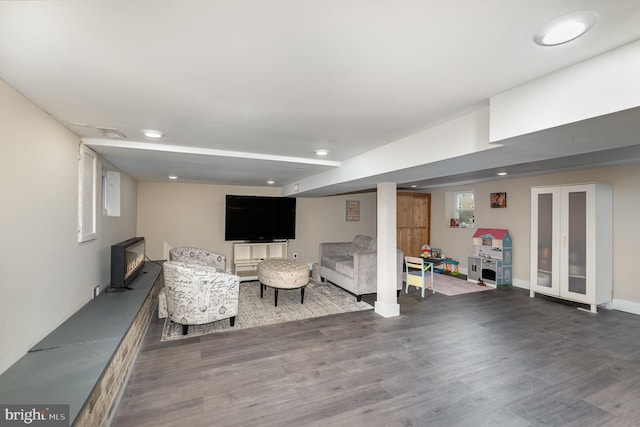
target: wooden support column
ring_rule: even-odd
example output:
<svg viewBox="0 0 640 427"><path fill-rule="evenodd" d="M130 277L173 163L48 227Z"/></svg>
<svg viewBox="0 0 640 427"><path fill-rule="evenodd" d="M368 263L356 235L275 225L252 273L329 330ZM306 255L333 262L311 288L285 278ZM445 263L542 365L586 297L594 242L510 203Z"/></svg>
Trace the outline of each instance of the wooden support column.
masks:
<svg viewBox="0 0 640 427"><path fill-rule="evenodd" d="M399 316L399 305L397 301L397 261L396 208L397 201L396 190L396 183L378 183L377 188L377 300L375 304L375 312L385 317Z"/></svg>

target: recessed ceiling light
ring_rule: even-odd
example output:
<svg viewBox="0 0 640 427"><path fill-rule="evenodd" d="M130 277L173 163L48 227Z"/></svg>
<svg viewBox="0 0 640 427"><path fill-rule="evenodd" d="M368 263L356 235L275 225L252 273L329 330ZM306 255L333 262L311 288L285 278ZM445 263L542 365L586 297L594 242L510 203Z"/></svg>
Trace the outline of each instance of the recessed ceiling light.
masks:
<svg viewBox="0 0 640 427"><path fill-rule="evenodd" d="M275 183L275 181L273 180L269 180L268 179L267 184L271 184L270 185Z"/></svg>
<svg viewBox="0 0 640 427"><path fill-rule="evenodd" d="M412 188L417 188L417 185L414 184L414 185L409 186Z"/></svg>
<svg viewBox="0 0 640 427"><path fill-rule="evenodd" d="M160 131L154 130L143 130L142 132L145 137L153 139L160 139L164 137L165 133Z"/></svg>
<svg viewBox="0 0 640 427"><path fill-rule="evenodd" d="M538 44L544 46L553 46L569 42L579 37L588 31L596 23L598 16L593 12L581 12L563 16L552 21L540 29L534 36L534 41Z"/></svg>
<svg viewBox="0 0 640 427"><path fill-rule="evenodd" d="M498 172L497 175L502 176L504 176L508 174L508 172Z"/></svg>
<svg viewBox="0 0 640 427"><path fill-rule="evenodd" d="M317 156L327 156L329 154L329 150L323 149L318 149L314 151Z"/></svg>
<svg viewBox="0 0 640 427"><path fill-rule="evenodd" d="M178 178L178 176L174 175L168 175L168 178L172 180L177 180Z"/></svg>

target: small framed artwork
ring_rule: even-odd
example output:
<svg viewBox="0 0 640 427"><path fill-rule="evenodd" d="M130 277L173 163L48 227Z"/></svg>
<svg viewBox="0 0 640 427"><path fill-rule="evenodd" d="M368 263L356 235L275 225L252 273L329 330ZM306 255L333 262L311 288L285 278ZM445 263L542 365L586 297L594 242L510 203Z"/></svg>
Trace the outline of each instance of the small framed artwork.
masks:
<svg viewBox="0 0 640 427"><path fill-rule="evenodd" d="M359 221L360 219L360 202L355 200L347 200L346 203L346 221Z"/></svg>
<svg viewBox="0 0 640 427"><path fill-rule="evenodd" d="M491 208L506 208L507 206L507 193L505 192L500 192L496 193L490 193L490 202Z"/></svg>

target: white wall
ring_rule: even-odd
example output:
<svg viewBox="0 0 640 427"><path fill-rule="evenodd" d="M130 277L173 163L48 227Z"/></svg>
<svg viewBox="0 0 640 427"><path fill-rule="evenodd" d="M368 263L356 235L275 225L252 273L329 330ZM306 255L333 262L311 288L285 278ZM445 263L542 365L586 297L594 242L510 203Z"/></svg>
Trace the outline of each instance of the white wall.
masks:
<svg viewBox="0 0 640 427"><path fill-rule="evenodd" d="M138 183L138 235L144 236L147 242L147 255L152 259L167 259L166 249L175 246L191 246L205 248L227 255L228 268L232 268L232 242L224 242L224 230L225 194L276 196L279 189L262 187L228 186L201 184L161 183L145 183ZM316 262L318 257L318 243L330 241L351 241L356 234L376 235L376 193L363 193L346 196L337 196L321 198L297 198L297 208L296 239L292 240L288 249L289 259L296 252L300 261L307 263ZM345 216L346 200L359 200L361 210L360 221L346 221Z"/></svg>
<svg viewBox="0 0 640 427"><path fill-rule="evenodd" d="M451 229L447 227L444 204L445 192L472 189L475 193L475 227L504 228L509 229L513 239L513 275L517 284L528 288L529 282L530 236L530 190L531 186L599 182L609 184L613 187L613 300L625 301L640 304L640 288L637 284L636 264L640 235L637 231L640 208L640 164L628 165L550 174L542 176L512 179L507 177L489 182L465 186L431 189L432 199L431 246L444 248L445 255L461 260L461 267L466 269L468 256L472 254L471 240L474 229ZM507 209L491 209L489 203L489 195L493 192L507 192Z"/></svg>
<svg viewBox="0 0 640 427"><path fill-rule="evenodd" d="M436 188L429 191L432 195L431 230L431 245L444 249L445 254L461 261L461 267L466 270L467 258L472 252L473 229L450 229L445 211L445 192L467 189L474 189L476 201L476 227L508 228L514 240L514 279L519 286L528 287L529 278L530 224L530 187L536 185L549 185L594 182L608 183L613 186L614 214L613 295L615 300L640 304L640 287L636 286L635 260L639 238L636 230L636 217L640 209L640 168L638 164L628 165L513 179L506 177L489 182L463 186ZM207 248L225 253L231 263L232 243L224 241L224 195L232 194L277 195L277 190L264 187L244 187L166 183L139 183L138 188L138 233L148 240L148 256L158 259L164 258L165 246L190 245ZM289 258L296 251L301 261L311 263L317 261L317 247L320 242L349 241L357 234L376 235L376 193L361 194L314 198L297 198L297 236L289 245ZM361 204L361 220L357 222L345 222L345 200L359 200ZM488 196L493 192L507 192L507 209L491 209Z"/></svg>
<svg viewBox="0 0 640 427"><path fill-rule="evenodd" d="M161 183L138 182L137 235L145 237L147 256L152 259L167 259L166 249L175 246L190 246L207 249L227 255L229 263L233 244L224 241L225 201L225 194L278 196L278 188L257 187L221 186L205 184Z"/></svg>
<svg viewBox="0 0 640 427"><path fill-rule="evenodd" d="M355 235L360 234L376 236L377 232L376 224L377 220L376 192L316 198L298 198L297 233L295 242L291 245L289 254L295 251L299 253L299 259L303 262L312 263L318 261L318 244L324 242L337 242L352 241ZM346 221L346 200L355 200L360 202L360 221Z"/></svg>
<svg viewBox="0 0 640 427"><path fill-rule="evenodd" d="M135 235L136 199L136 183L126 175L122 175L122 216L118 218L98 218L99 239L77 244L78 172L79 138L26 99L5 82L0 79L0 181L2 185L2 206L0 210L0 333L2 340L0 355L0 373L4 371L22 356L35 344L91 299L93 286L99 284L104 287L109 285L110 244Z"/></svg>

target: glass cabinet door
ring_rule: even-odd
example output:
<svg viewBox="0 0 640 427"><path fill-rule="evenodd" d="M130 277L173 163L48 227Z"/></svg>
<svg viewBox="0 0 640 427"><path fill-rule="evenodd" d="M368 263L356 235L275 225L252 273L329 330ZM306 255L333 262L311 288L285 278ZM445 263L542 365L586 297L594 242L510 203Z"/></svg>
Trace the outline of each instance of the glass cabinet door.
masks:
<svg viewBox="0 0 640 427"><path fill-rule="evenodd" d="M567 224L565 240L563 246L566 245L563 249L566 256L566 270L565 275L566 285L566 289L571 293L582 295L586 295L587 291L586 272L587 267L586 263L587 253L587 194L586 190L577 189L568 191L565 199L567 204L568 212Z"/></svg>
<svg viewBox="0 0 640 427"><path fill-rule="evenodd" d="M537 195L538 203L537 215L538 221L537 242L537 286L552 288L553 279L553 265L552 261L554 248L553 247L553 193L543 193Z"/></svg>
<svg viewBox="0 0 640 427"><path fill-rule="evenodd" d="M537 291L550 295L558 295L560 287L559 278L559 256L558 239L560 228L560 192L558 188L534 188L532 190L532 213L531 284L531 292Z"/></svg>

